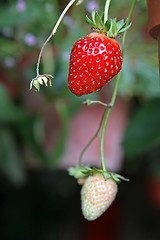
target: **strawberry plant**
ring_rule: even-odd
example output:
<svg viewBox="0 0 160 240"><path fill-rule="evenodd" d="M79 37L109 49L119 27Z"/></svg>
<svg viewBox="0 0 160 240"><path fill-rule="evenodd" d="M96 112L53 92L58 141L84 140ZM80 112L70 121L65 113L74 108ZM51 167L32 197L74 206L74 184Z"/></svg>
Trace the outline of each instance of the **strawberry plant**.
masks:
<svg viewBox="0 0 160 240"><path fill-rule="evenodd" d="M92 101L88 100L84 101L89 105L95 103L99 103L105 107L98 129L89 142L81 152L77 166L69 168L69 174L77 179L82 184L81 197L82 210L84 217L88 220L94 220L103 214L112 203L114 200L118 189L117 184L122 180L129 180L116 173L110 172L106 168L104 152L104 138L106 131L108 120L116 99L120 76L120 71L122 67L124 48L126 37L126 31L130 28L131 24L130 21L136 0L133 0L127 20L108 19L108 13L111 0L106 0L104 11L104 13L100 14L94 10L92 13L92 20L86 15L86 22L90 25L92 32L76 41L72 49L70 57L70 62L68 78L68 86L72 93L78 96L89 94L98 91L109 81L116 75L115 85L111 99L110 104L103 103L99 101ZM33 78L30 84L30 89L34 88L39 91L40 85L51 86L51 79L54 77L50 74L40 74L39 71L40 60L45 46L51 38L56 32L62 20L66 13L76 1L78 6L80 4L84 1L71 0L65 8L48 38L42 46L38 59L36 71L38 75L34 78ZM85 152L90 145L99 133L101 131L100 148L100 157L101 167L100 169L84 166L82 162L82 158ZM117 40L117 36L122 34L122 39L121 48L119 43Z"/></svg>

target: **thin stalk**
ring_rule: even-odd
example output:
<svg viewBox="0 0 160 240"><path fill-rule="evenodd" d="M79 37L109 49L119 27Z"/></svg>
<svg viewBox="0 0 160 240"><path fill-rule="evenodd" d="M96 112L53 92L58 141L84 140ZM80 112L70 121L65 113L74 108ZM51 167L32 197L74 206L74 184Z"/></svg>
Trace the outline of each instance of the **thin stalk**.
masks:
<svg viewBox="0 0 160 240"><path fill-rule="evenodd" d="M67 5L61 14L52 31L42 46L42 47L40 51L37 63L36 72L37 74L37 78L40 74L39 73L39 68L42 55L44 49L46 45L50 40L52 37L56 32L58 28L66 13L69 9L74 3L74 2L78 0L71 0Z"/></svg>
<svg viewBox="0 0 160 240"><path fill-rule="evenodd" d="M82 150L80 154L78 164L81 165L82 165L82 159L85 152L92 143L96 137L97 137L100 130L102 126L103 120L105 113L105 111L104 111L99 125L97 130L93 136L87 144Z"/></svg>
<svg viewBox="0 0 160 240"><path fill-rule="evenodd" d="M104 112L103 122L102 123L102 127L100 143L100 147L101 163L101 167L104 172L108 172L107 171L105 164L104 149L104 142L106 130L109 117L111 112L111 108L106 108ZM116 99L118 88L120 76L120 74L118 74L116 80L114 89L110 104L113 108Z"/></svg>
<svg viewBox="0 0 160 240"><path fill-rule="evenodd" d="M111 0L106 0L104 14L104 23L108 20L108 16L109 8Z"/></svg>
<svg viewBox="0 0 160 240"><path fill-rule="evenodd" d="M131 5L127 20L127 22L126 20L127 26L130 22L134 8L136 4L137 0L133 0ZM123 35L122 42L122 54L124 52L124 48L126 40L127 32L126 30Z"/></svg>
<svg viewBox="0 0 160 240"><path fill-rule="evenodd" d="M102 128L101 135L100 146L101 164L102 170L106 172L107 170L105 165L104 148L104 140L107 126L109 117L110 117L111 109L112 108L108 108L104 110L105 114L103 116ZM110 104L112 106L114 106L117 95L119 83L120 78L121 74L122 73L119 73L116 78L116 80L114 88L113 93ZM133 0L131 6L128 17L127 22L128 23L129 23L136 3L136 0ZM124 47L125 45L127 32L124 32L122 40L122 54L124 51Z"/></svg>

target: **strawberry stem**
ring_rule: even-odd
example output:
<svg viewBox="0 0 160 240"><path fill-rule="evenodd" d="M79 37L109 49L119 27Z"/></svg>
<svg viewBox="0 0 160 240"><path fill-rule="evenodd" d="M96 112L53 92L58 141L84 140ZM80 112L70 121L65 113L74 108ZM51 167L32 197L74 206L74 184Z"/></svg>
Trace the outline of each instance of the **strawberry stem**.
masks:
<svg viewBox="0 0 160 240"><path fill-rule="evenodd" d="M104 111L99 125L95 133L87 144L82 150L79 157L78 163L81 167L82 163L82 159L85 152L92 143L97 137L101 129L103 121L105 115L105 111ZM109 102L109 104L106 104L100 101L94 101L88 99L82 103L89 105L88 106L92 104L100 104L105 107L105 110L108 108L112 108L112 106Z"/></svg>
<svg viewBox="0 0 160 240"><path fill-rule="evenodd" d="M101 166L103 171L107 172L105 164L104 151L104 141L107 125L108 121L111 111L112 108L106 108L104 114L101 133L100 146L101 162ZM115 106L114 105L116 99L118 88L120 76L120 74L118 74L116 78L116 80L114 89L110 104L111 106Z"/></svg>
<svg viewBox="0 0 160 240"><path fill-rule="evenodd" d="M105 8L104 13L104 22L105 24L108 19L108 16L109 8L111 0L106 0Z"/></svg>
<svg viewBox="0 0 160 240"><path fill-rule="evenodd" d="M37 75L36 79L40 74L39 73L39 68L42 55L44 49L46 45L52 37L56 32L58 28L66 13L69 9L77 0L71 0L64 9L56 23L52 31L42 46L42 47L39 54L37 64L36 71ZM83 1L78 1L77 5L81 3Z"/></svg>
<svg viewBox="0 0 160 240"><path fill-rule="evenodd" d="M102 125L101 136L100 145L101 163L102 170L105 172L107 172L105 163L104 150L104 140L107 126L110 115L112 108L106 108L104 111L102 119ZM111 100L110 105L113 106L114 106L116 99L118 90L119 82L121 74L121 71L117 76ZM131 18L136 2L136 0L133 0L131 6L130 10L128 15L127 24L129 24ZM124 53L124 47L125 45L127 32L126 31L123 33L122 42L122 53ZM108 0L106 3L109 2Z"/></svg>
<svg viewBox="0 0 160 240"><path fill-rule="evenodd" d="M92 143L96 138L101 130L100 150L101 160L101 167L103 172L106 173L107 173L106 166L105 167L104 149L104 139L108 121L111 111L116 99L118 88L120 76L120 74L118 74L116 80L115 86L113 92L112 99L111 97L111 102L108 104L103 104L104 107L105 105L105 109L104 111L99 125L95 133L88 143L87 144L81 151L78 163L80 166L82 163L82 159L85 152ZM129 13L126 26L129 24L132 14L136 1L137 0L133 0L132 3ZM123 34L122 43L122 54L124 50L124 48L126 37L126 30ZM108 12L110 0L107 0L106 3L105 8L106 18L108 18ZM87 99L84 103L88 104L89 105L95 102ZM101 103L98 101L96 101L96 103Z"/></svg>
<svg viewBox="0 0 160 240"><path fill-rule="evenodd" d="M137 0L133 0L131 5L127 20L126 21L126 26L130 24L130 22L134 8L136 4ZM122 55L124 52L125 45L126 39L127 31L124 31L122 41Z"/></svg>
<svg viewBox="0 0 160 240"><path fill-rule="evenodd" d="M101 119L100 123L97 129L97 130L93 136L87 144L82 150L79 157L78 164L81 165L82 165L82 159L85 152L92 143L94 140L98 135L99 131L100 131L102 126L103 120L105 114L105 110L104 112Z"/></svg>

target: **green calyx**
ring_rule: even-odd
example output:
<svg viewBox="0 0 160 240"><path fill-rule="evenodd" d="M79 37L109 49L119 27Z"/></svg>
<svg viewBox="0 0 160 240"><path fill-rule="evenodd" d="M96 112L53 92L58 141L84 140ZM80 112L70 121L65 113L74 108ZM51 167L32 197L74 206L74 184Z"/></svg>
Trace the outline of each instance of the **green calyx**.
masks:
<svg viewBox="0 0 160 240"><path fill-rule="evenodd" d="M71 167L68 169L69 175L75 177L76 179L83 178L87 177L91 175L98 174L98 173L103 175L106 180L110 178L112 178L115 182L119 183L121 180L128 181L130 180L128 179L127 179L122 176L118 174L117 173L104 171L101 169L96 168L92 167L85 166L79 165L74 166L76 167Z"/></svg>
<svg viewBox="0 0 160 240"><path fill-rule="evenodd" d="M93 30L102 33L104 33L107 37L114 38L116 37L125 31L126 31L130 28L131 24L130 22L128 25L128 21L123 19L118 21L117 20L116 18L110 19L109 19L106 21L104 21L104 13L100 16L97 11L93 11L91 15L92 18L90 19L86 14L86 20L87 24L89 24Z"/></svg>

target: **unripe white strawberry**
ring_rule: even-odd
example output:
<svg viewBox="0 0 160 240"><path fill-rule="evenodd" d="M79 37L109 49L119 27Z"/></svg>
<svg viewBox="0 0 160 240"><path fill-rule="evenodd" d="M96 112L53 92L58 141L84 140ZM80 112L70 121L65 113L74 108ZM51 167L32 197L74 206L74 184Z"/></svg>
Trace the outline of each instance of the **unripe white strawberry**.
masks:
<svg viewBox="0 0 160 240"><path fill-rule="evenodd" d="M85 181L84 185L82 186L81 193L81 200L82 212L85 218L90 221L94 220L103 214L112 203L114 201L117 191L117 184L112 178L108 178L106 181L103 175L99 173L98 173L88 177Z"/></svg>

